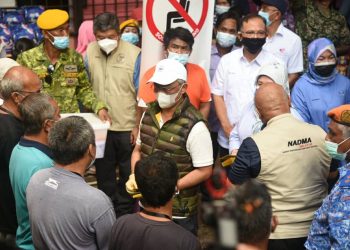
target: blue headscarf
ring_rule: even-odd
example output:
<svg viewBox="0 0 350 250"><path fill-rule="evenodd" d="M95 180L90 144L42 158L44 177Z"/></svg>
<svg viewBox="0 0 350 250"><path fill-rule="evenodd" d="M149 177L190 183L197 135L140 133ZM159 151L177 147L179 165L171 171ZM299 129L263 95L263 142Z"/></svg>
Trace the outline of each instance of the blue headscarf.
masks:
<svg viewBox="0 0 350 250"><path fill-rule="evenodd" d="M328 50L337 58L335 46L334 45L329 39L325 38L319 38L310 43L308 47L308 55L309 65L307 75L308 75L308 79L311 83L320 84L326 84L331 82L335 79L337 72L335 68L334 70L330 76L325 77L319 76L315 70L315 64L318 58L321 54L327 50Z"/></svg>

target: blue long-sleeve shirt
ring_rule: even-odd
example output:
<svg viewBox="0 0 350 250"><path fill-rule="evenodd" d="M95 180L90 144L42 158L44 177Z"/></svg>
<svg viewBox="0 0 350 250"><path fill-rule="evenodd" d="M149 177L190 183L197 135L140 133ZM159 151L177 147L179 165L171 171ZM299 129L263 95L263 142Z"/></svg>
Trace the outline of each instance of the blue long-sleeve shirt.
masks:
<svg viewBox="0 0 350 250"><path fill-rule="evenodd" d="M305 73L296 83L293 89L291 97L292 105L298 112L306 122L320 126L326 131L328 131L328 125L330 120L327 115L328 111L341 105L350 103L350 80L340 74L337 74L334 80L328 83L312 83L309 79L308 73Z"/></svg>
<svg viewBox="0 0 350 250"><path fill-rule="evenodd" d="M316 211L315 216L312 222L308 238L305 244L305 247L310 250L323 250L336 249L338 250L350 248L350 195L350 173L349 164L339 169L339 180L330 193L324 200L322 206Z"/></svg>

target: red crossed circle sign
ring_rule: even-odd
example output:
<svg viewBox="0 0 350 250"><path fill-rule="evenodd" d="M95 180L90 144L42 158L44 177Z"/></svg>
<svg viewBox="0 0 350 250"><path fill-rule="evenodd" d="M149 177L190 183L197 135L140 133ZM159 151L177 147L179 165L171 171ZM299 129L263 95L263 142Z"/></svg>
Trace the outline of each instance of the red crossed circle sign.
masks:
<svg viewBox="0 0 350 250"><path fill-rule="evenodd" d="M196 23L193 19L180 4L177 0L168 0L168 1L174 8L183 18L188 25L192 28L192 34L195 38L197 36L204 24L207 16L208 8L208 1L210 0L201 0L203 1L203 5L200 19L198 23ZM155 0L149 0L147 1L146 10L146 20L149 28L154 37L160 41L163 42L163 33L159 31L158 27L155 23L154 18L153 8Z"/></svg>

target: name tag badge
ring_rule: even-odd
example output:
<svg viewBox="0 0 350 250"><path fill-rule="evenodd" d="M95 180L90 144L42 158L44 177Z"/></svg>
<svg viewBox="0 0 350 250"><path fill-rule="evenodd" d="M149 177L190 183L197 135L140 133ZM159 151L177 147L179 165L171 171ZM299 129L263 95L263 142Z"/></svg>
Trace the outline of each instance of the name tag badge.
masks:
<svg viewBox="0 0 350 250"><path fill-rule="evenodd" d="M66 82L67 86L74 86L76 84L77 78L66 78Z"/></svg>
<svg viewBox="0 0 350 250"><path fill-rule="evenodd" d="M78 72L78 68L77 65L64 65L64 72L69 73L71 73Z"/></svg>

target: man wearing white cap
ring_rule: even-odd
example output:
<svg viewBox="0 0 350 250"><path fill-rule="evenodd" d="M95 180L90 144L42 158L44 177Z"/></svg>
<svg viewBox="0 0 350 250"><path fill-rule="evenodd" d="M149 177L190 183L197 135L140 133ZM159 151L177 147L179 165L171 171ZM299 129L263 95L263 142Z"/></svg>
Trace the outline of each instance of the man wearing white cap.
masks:
<svg viewBox="0 0 350 250"><path fill-rule="evenodd" d="M7 58L0 58L0 81L2 80L7 71L11 69L14 66L19 66L19 64L15 61L13 59ZM0 96L0 105L4 104L3 103L3 100L1 94ZM1 48L1 44L0 46Z"/></svg>
<svg viewBox="0 0 350 250"><path fill-rule="evenodd" d="M156 151L163 151L168 156L172 158L176 161L179 174L179 179L177 183L177 187L178 195L174 196L173 209L173 220L177 223L196 235L198 229L197 216L199 184L210 177L212 170L213 159L212 154L212 146L209 131L200 112L191 104L186 93L187 85L187 73L185 67L180 63L171 59L164 59L157 64L155 72L149 82L154 82L154 90L157 100L148 104L148 107L142 118L140 125L140 132L131 159L131 171L133 173L136 162L142 158L147 156ZM133 191L137 186L135 182L134 176L132 173L127 184L128 191Z"/></svg>

